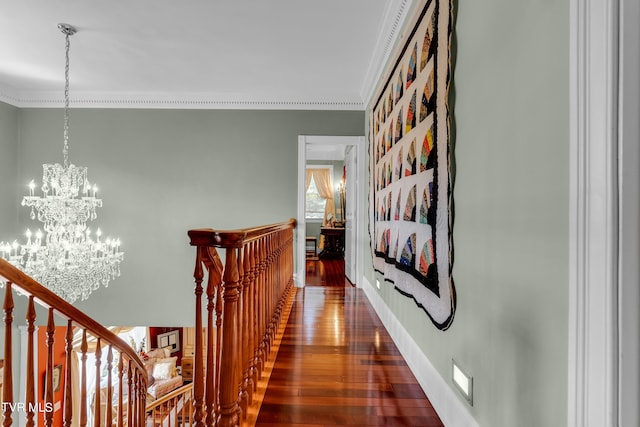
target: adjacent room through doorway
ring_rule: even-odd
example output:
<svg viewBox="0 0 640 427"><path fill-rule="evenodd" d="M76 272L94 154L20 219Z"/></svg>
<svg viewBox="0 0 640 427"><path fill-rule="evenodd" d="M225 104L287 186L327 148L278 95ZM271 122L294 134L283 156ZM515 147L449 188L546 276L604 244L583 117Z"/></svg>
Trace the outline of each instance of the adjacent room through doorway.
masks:
<svg viewBox="0 0 640 427"><path fill-rule="evenodd" d="M299 136L299 144L298 223L297 227L298 239L297 259L303 261L298 264L297 277L297 286L301 287L308 284L321 285L327 282L320 277L328 272L334 276L338 274L349 284L357 284L358 256L355 243L358 239L359 226L356 221L359 202L361 198L358 192L358 179L362 171L358 158L364 143L364 137L324 136Z"/></svg>

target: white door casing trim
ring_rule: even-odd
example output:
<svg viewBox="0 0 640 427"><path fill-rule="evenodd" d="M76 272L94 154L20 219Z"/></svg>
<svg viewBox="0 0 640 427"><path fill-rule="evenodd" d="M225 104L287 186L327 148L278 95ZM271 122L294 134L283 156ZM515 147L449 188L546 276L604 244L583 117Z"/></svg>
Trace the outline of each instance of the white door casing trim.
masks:
<svg viewBox="0 0 640 427"><path fill-rule="evenodd" d="M570 0L570 183L569 253L568 362L568 426L608 427L617 425L617 356L617 267L618 229L617 170L617 53L618 43L617 0Z"/></svg>
<svg viewBox="0 0 640 427"><path fill-rule="evenodd" d="M617 423L621 426L640 426L640 409L637 404L640 399L640 314L637 307L640 299L640 268L638 260L640 260L640 143L640 122L638 118L640 111L640 57L638 53L640 37L640 3L636 0L621 0L620 5L619 76L619 147L618 151L619 171L620 240L618 281L619 285L618 302L619 321L618 342L619 377L618 392L619 418Z"/></svg>

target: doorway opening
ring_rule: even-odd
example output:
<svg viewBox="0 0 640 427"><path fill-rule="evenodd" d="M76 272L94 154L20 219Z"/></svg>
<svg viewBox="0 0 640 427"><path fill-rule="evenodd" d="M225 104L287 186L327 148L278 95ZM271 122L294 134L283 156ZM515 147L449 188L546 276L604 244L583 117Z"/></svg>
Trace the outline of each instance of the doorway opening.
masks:
<svg viewBox="0 0 640 427"><path fill-rule="evenodd" d="M364 241L365 212L364 207L367 186L365 177L364 136L316 136L300 135L298 143L298 219L296 237L296 287L304 287L306 283L307 255L314 251L319 263L323 258L344 260L345 275L351 283L357 285L360 280L362 263L360 242ZM310 214L307 215L307 191L314 192L315 203L310 204ZM318 208L317 197L330 201L327 211L324 203ZM329 170L329 183L323 181L322 170Z"/></svg>

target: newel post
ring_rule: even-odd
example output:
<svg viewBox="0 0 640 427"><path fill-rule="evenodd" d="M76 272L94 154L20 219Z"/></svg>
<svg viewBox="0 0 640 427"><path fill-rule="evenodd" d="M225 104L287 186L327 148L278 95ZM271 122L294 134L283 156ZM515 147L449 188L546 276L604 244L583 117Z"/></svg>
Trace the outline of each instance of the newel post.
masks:
<svg viewBox="0 0 640 427"><path fill-rule="evenodd" d="M220 384L220 427L233 427L239 424L238 411L238 368L237 357L239 325L238 324L239 315L238 311L239 301L239 274L237 261L238 257L238 249L234 247L226 248L226 255L223 282L223 330L221 355Z"/></svg>

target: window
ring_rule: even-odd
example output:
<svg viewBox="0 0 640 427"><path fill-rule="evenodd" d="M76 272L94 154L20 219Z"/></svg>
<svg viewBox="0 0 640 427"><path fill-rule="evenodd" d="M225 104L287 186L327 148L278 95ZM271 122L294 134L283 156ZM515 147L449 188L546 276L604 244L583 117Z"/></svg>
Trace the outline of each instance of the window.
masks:
<svg viewBox="0 0 640 427"><path fill-rule="evenodd" d="M335 217L334 192L332 185L333 169L333 165L318 165L314 164L307 167L306 173L305 184L307 189L306 193L305 208L305 218L313 222L323 222L330 213Z"/></svg>
<svg viewBox="0 0 640 427"><path fill-rule="evenodd" d="M306 193L305 210L305 219L315 219L322 220L324 216L326 200L321 197L314 180L312 176L309 187Z"/></svg>

